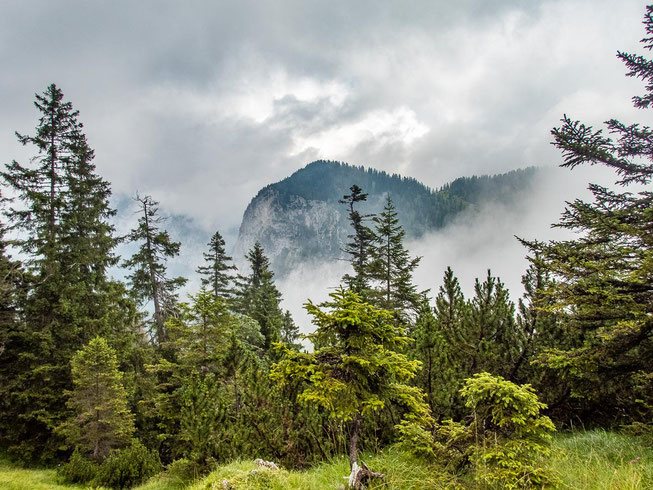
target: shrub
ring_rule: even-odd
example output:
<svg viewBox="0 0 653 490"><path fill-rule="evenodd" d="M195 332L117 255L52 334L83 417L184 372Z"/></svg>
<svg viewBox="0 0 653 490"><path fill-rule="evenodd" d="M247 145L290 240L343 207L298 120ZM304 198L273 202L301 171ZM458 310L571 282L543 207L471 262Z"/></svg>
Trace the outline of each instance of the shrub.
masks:
<svg viewBox="0 0 653 490"><path fill-rule="evenodd" d="M155 452L149 450L138 441L134 440L130 446L121 450L112 450L100 467L94 483L101 486L105 486L116 489L130 488L139 484L162 470L161 463L158 456Z"/></svg>
<svg viewBox="0 0 653 490"><path fill-rule="evenodd" d="M556 486L554 479L542 468L537 466L538 457L549 455L551 434L556 429L548 417L540 415L540 410L546 407L537 397L530 385L517 385L500 377L496 377L486 373L480 373L465 381L465 385L461 391L467 407L472 409L473 414L472 431L475 441L472 459L475 465L476 477L482 483L503 488L512 488L547 487Z"/></svg>
<svg viewBox="0 0 653 490"><path fill-rule="evenodd" d="M94 462L86 458L80 453L78 449L75 450L67 463L60 468L57 473L60 480L64 483L77 483L84 484L90 482L95 478L98 471L98 465Z"/></svg>

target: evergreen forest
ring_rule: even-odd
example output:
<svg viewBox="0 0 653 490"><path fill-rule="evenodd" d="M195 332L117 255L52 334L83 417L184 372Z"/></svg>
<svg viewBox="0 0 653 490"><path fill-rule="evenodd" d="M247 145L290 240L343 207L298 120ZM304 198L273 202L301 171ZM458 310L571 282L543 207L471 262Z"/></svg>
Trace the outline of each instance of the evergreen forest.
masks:
<svg viewBox="0 0 653 490"><path fill-rule="evenodd" d="M653 458L653 199L653 131L648 126L611 119L599 130L565 116L552 132L553 145L560 150L563 168L598 165L613 170L614 186L590 185L592 199L570 201L556 226L572 232L567 240L521 240L530 265L523 273L523 294L516 300L491 270L479 270L472 295L464 296L455 271L448 267L429 291L420 291L412 277L421 260L405 248L406 230L391 192L379 209L369 212L365 182L341 182L339 205L348 218L349 235L343 251L350 267L324 303L305 302L314 330L303 336L286 310L264 247L258 242L246 254L247 268L236 269L219 230L212 234L196 272L202 287L184 299L178 292L189 278L173 276L170 265L184 253L183 244L172 240L156 196L136 195L138 222L126 236L116 234L110 184L97 172L80 114L53 83L33 101L38 115L33 133L16 135L19 143L33 151L30 161L6 163L1 173L3 215L0 240L0 474L5 466L53 469L57 485L114 488L388 488L565 488L566 472L548 465L562 434L593 431L634 444L631 468L644 467L628 488L653 488L653 465L638 458ZM646 111L653 102L653 62L642 55L618 52L629 76L644 81L643 93L632 98L635 106ZM455 196L473 203L476 179L455 183L427 196ZM646 8L644 49L653 49L653 5ZM292 475L324 470L319 484L306 477L291 485ZM134 255L119 258L116 245L131 242ZM113 277L116 269L124 272L122 281Z"/></svg>

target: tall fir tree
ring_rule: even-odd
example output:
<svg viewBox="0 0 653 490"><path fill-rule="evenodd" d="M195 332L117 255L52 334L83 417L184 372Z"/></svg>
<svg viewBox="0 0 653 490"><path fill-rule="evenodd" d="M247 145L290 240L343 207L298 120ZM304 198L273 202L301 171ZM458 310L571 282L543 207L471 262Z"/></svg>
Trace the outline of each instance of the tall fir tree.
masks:
<svg viewBox="0 0 653 490"><path fill-rule="evenodd" d="M8 165L2 175L4 182L18 198L6 214L20 235L16 242L26 256L25 263L30 279L30 290L22 308L23 326L14 337L16 345L7 347L20 350L19 360L11 369L11 377L0 384L9 409L0 415L0 421L7 446L15 448L23 459L50 459L58 452L59 442L52 432L65 415L66 409L61 393L71 387L70 360L74 352L97 334L107 334L112 340L127 339L131 333L133 310L125 299L122 288L107 278L107 268L116 261L111 252L116 243L110 220L114 213L109 205L110 189L108 184L95 173L94 156L82 131L83 127L71 103L64 101L62 91L52 83L42 95L37 95L35 105L41 114L34 136L17 134L21 144L35 147L36 153L28 167L15 161Z"/></svg>
<svg viewBox="0 0 653 490"><path fill-rule="evenodd" d="M653 194L648 188L653 177L652 148L653 132L650 127L637 124L625 124L615 119L605 122L609 136L565 115L561 126L553 129L554 145L562 151L564 160L563 166L571 169L583 165L602 165L617 172L616 186L640 185L640 192L624 192L594 184L589 187L594 199L590 203L579 199L569 203L557 226L573 231L578 235L575 239L545 242L527 242L533 256L537 254L556 283L550 289L554 310L564 317L565 327L579 333L582 343L576 346L553 349L540 358L570 383L573 396L587 401L594 409L587 416L593 420L624 421L632 419L650 422L653 410L653 291L650 284L653 273L653 243L650 230L653 226ZM649 109L653 100L653 62L644 56L618 52L618 57L626 64L627 75L645 81L645 94L632 98L636 108ZM644 23L647 35L642 41L646 50L653 50L653 6L647 6Z"/></svg>
<svg viewBox="0 0 653 490"><path fill-rule="evenodd" d="M216 298L221 298L226 301L231 301L233 294L233 289L231 286L234 280L233 274L229 272L237 269L233 264L229 264L233 259L225 253L225 240L217 230L208 243L209 251L203 253L205 264L197 268L197 273L203 276L201 280L203 286L209 288L213 293Z"/></svg>
<svg viewBox="0 0 653 490"><path fill-rule="evenodd" d="M274 274L270 267L270 263L260 243L256 242L246 256L251 272L244 280L240 288L236 309L241 313L247 315L258 322L262 333L265 339L263 348L268 352L274 342L280 341L280 332L283 320L283 315L279 305L281 295L274 282Z"/></svg>
<svg viewBox="0 0 653 490"><path fill-rule="evenodd" d="M350 194L344 195L340 203L347 205L349 212L349 221L353 229L353 233L347 236L351 240L345 246L343 251L349 255L349 260L352 265L353 270L353 274L348 273L343 277L343 281L349 289L362 295L366 296L371 286L370 268L370 264L372 260L372 254L371 250L376 238L373 232L366 224L372 216L362 214L355 208L356 204L367 200L367 194L363 192L359 186L354 184L350 188Z"/></svg>
<svg viewBox="0 0 653 490"><path fill-rule="evenodd" d="M406 234L401 225L394 204L388 195L383 212L371 219L375 224L375 244L371 249L370 276L376 282L374 291L371 295L375 303L381 308L393 311L401 321L407 322L408 318L415 315L420 297L414 284L412 276L420 261L419 257L411 258L403 243Z"/></svg>
<svg viewBox="0 0 653 490"><path fill-rule="evenodd" d="M175 257L179 254L180 243L172 241L167 231L159 229L159 224L165 220L159 214L158 203L149 196L140 197L136 197L142 215L139 219L137 228L131 230L127 238L131 242L139 244L138 251L129 259L124 262L123 266L133 270L128 277L133 295L142 304L152 301L154 313L151 322L151 332L155 344L159 345L167 340L167 336L165 324L168 318L174 313L177 302L177 289L186 284L186 279L182 277L169 278L166 265L168 259Z"/></svg>

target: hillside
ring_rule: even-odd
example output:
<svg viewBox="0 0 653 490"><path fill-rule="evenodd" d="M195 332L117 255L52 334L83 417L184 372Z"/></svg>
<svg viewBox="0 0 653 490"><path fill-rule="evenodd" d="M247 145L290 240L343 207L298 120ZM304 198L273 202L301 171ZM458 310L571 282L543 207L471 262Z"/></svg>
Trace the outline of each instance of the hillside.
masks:
<svg viewBox="0 0 653 490"><path fill-rule="evenodd" d="M490 202L516 203L524 198L538 171L535 167L492 176L476 176L459 178L434 191L415 179L372 169L329 161L315 161L279 182L263 187L249 204L244 214L233 256L239 261L257 240L262 244L278 276L283 276L297 264L309 261L335 260L343 256L341 250L350 232L345 207L338 202L353 184L360 186L368 194L368 201L359 207L362 213L379 213L388 194L393 200L408 238L418 238L425 233L444 227L463 211L481 207Z"/></svg>

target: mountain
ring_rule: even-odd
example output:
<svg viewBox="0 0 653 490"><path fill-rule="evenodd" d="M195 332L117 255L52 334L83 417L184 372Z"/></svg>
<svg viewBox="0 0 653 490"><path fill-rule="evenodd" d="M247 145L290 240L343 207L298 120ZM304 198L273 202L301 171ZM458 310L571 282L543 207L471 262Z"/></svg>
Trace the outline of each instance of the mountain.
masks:
<svg viewBox="0 0 653 490"><path fill-rule="evenodd" d="M413 178L338 162L320 160L313 162L279 182L263 187L252 200L244 213L233 255L237 264L257 240L262 244L278 277L283 277L297 264L315 261L335 260L344 256L341 250L351 232L347 217L347 208L338 202L355 183L368 194L368 200L357 208L363 213L377 213L381 211L388 194L392 199L408 238L418 238L424 234L444 227L463 211L478 208L490 202L517 203L533 181L538 170L532 167L494 176L478 176L459 178L434 191Z"/></svg>

